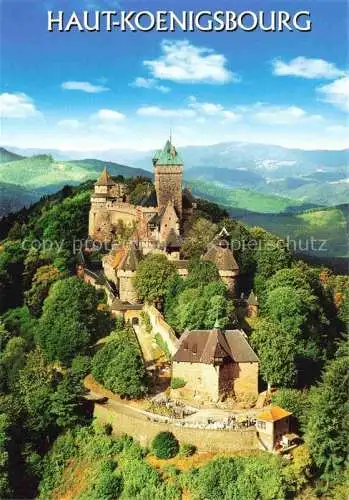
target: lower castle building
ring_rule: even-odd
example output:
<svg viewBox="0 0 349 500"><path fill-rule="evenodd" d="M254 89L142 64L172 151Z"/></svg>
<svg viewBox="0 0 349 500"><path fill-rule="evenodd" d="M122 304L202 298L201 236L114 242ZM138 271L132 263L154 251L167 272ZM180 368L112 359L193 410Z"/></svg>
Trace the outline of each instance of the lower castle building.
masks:
<svg viewBox="0 0 349 500"><path fill-rule="evenodd" d="M216 402L227 397L244 397L248 395L254 398L258 396L258 370L259 360L249 344L243 331L239 330L229 330L223 331L216 327L211 330L196 330L184 332L180 338L180 342L177 352L173 355L172 366L172 377L182 379L185 384L181 391L181 396L190 400L197 399Z"/></svg>

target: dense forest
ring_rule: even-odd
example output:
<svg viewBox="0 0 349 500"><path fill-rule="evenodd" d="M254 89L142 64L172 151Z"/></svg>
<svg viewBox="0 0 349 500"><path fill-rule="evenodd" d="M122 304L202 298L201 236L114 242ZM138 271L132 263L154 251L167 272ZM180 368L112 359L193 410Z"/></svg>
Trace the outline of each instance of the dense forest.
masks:
<svg viewBox="0 0 349 500"><path fill-rule="evenodd" d="M258 227L248 228L230 218L227 212L213 203L199 199L197 213L186 223L182 247L185 257L190 259L188 279L182 280L168 260L160 255L148 255L137 270L135 285L140 298L158 306L179 336L185 329L211 328L218 318L222 327L239 325L248 333L250 341L259 356L262 384L276 387L272 402L294 413L304 444L296 450L292 463L286 464L278 457L263 453L253 456L221 457L185 471L170 465L160 471L151 465L150 454L164 459L178 453L187 456L194 452L189 445L178 444L173 436L159 436L148 451L128 437L111 438L109 426L102 427L92 422L91 407L85 399L84 376L90 373L107 388L124 397L136 398L147 393L148 376L141 361L139 350L128 327L110 316L104 293L85 283L76 276L77 255L73 241L87 240L88 218L92 181L76 187L68 187L0 220L0 498L58 498L57 490L67 479L67 468L80 474L83 463L86 485L80 499L174 499L187 498L227 500L231 499L346 498L346 472L349 356L347 340L347 326L349 322L349 280L324 267L315 267L294 257L282 240ZM228 232L241 273L239 293L247 295L252 288L259 298L260 316L248 322L239 315L239 301L233 301L219 278L216 265L199 259L211 240L224 226ZM131 201L135 202L149 190L149 178L127 179ZM101 350L95 351L96 341L107 336L112 339ZM119 238L127 238L126 228L120 228ZM100 249L93 258L101 259Z"/></svg>

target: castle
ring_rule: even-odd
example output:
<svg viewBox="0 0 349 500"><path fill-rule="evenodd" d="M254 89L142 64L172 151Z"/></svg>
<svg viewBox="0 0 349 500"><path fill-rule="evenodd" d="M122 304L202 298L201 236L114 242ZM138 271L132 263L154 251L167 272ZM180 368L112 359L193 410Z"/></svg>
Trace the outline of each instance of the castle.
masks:
<svg viewBox="0 0 349 500"><path fill-rule="evenodd" d="M139 262L149 252L164 253L175 266L179 275L185 278L188 273L188 261L182 258L181 245L184 223L195 213L196 201L188 189L183 189L183 162L170 138L162 150L156 151L152 159L155 191L149 185L149 191L136 205L130 202L126 184L114 181L105 168L94 187L89 216L89 236L94 240L106 243L115 241L120 224L131 229L132 236L124 246L116 245L103 259L103 269L106 279L116 287L119 303L137 304L137 296L132 283L132 279L137 270ZM227 285L232 295L235 294L236 283L239 273L239 267L225 239L229 235L224 229L210 244L202 259L213 261L217 266L221 278Z"/></svg>
<svg viewBox="0 0 349 500"><path fill-rule="evenodd" d="M160 335L172 354L172 377L185 380L186 384L181 394L183 398L217 401L229 395L241 397L247 394L255 398L258 394L258 359L246 340L245 334L239 330L221 331L217 325L211 330L186 331L179 340L159 311L149 304L141 304L133 284L133 278L142 259L149 253L163 253L172 263L181 277L186 278L188 274L189 261L183 258L182 243L185 222L196 213L197 202L188 189L183 189L183 160L169 139L162 150L157 150L152 159L155 189L146 185L136 203L131 203L126 183L114 181L105 168L95 185L91 200L89 219L89 235L95 242L112 243L111 249L102 259L102 268L97 273L84 267L83 278L98 288L103 287L107 294L112 314L118 316L131 323L138 333L142 345L142 332L138 328L144 314L148 315L153 336ZM239 274L239 267L228 242L230 236L224 227L210 243L200 259L215 262L221 280L226 284L232 298L236 296L236 286ZM124 241L120 243L118 232L122 226L128 228Z"/></svg>
<svg viewBox="0 0 349 500"><path fill-rule="evenodd" d="M94 192L91 198L91 208L89 218L89 236L95 240L107 242L113 240L120 220L127 225L133 225L137 230L135 234L138 246L142 247L144 252L148 252L155 248L163 248L169 240L174 241L180 234L185 220L192 214L195 207L195 201L188 190L182 190L183 184L183 161L169 139L163 149L156 152L153 158L153 164L155 192L151 191L136 205L131 204L128 199L126 185L122 183L116 183L105 168L95 186Z"/></svg>

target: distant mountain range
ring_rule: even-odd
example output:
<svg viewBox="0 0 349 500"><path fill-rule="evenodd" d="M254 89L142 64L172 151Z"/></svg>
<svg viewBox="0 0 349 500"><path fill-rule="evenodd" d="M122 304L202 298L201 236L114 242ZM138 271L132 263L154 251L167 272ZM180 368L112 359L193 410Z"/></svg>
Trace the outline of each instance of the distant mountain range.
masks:
<svg viewBox="0 0 349 500"><path fill-rule="evenodd" d="M185 165L185 181L192 189L196 196L217 202L229 210L232 216L252 226L258 225L283 237L289 237L303 241L310 237L328 240L328 247L323 256L345 257L348 253L347 240L347 225L349 190L347 175L347 151L337 151L311 152L259 145L244 145L239 142L226 145L182 148L181 152ZM0 216L28 205L39 199L42 195L53 193L68 184L77 185L89 179L96 179L104 167L108 167L112 175L151 177L151 153L135 152L132 163L133 167L120 163L97 159L82 159L66 160L50 154L38 154L26 158L27 150L0 148ZM127 150L127 154L131 158L132 152Z"/></svg>
<svg viewBox="0 0 349 500"><path fill-rule="evenodd" d="M349 150L318 150L310 151L286 148L278 146L237 142L233 142L206 146L190 146L179 149L185 165L185 180L193 185L197 180L216 184L221 187L232 189L243 188L269 195L274 195L300 201L305 204L312 204L328 206L347 202L349 198L349 170L348 166ZM124 149L116 150L90 152L90 156L120 166L130 165L135 168L150 172L152 168L152 151L144 152ZM45 151L59 161L73 160L71 164L91 170L97 164L97 160L89 160L91 164L87 165L82 153L77 151ZM11 148L12 154L21 155L42 153L42 150L32 149ZM0 180L4 180L0 172ZM5 182L12 182L8 178Z"/></svg>
<svg viewBox="0 0 349 500"><path fill-rule="evenodd" d="M125 177L142 176L151 177L151 172L142 169L129 167L124 165L92 159L88 159L72 161L54 160L50 154L42 154L29 157L25 157L0 147L0 217L10 212L15 211L36 201L46 194L54 193L67 184L77 185L87 180L97 178L106 165L113 176L121 175Z"/></svg>

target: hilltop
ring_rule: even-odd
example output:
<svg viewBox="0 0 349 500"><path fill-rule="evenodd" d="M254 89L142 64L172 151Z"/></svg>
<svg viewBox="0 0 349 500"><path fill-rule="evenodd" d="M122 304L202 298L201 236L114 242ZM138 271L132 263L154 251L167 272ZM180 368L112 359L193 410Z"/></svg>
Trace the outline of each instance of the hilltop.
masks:
<svg viewBox="0 0 349 500"><path fill-rule="evenodd" d="M126 177L141 176L145 176L150 177L150 173L142 169L138 169L115 163L92 159L87 159L72 161L55 161L51 155L47 154L43 154L30 157L13 160L9 162L2 163L0 167L0 181L19 185L24 187L45 190L50 193L56 191L61 187L67 184L76 185L89 179L97 178L103 168L107 166L113 176L122 175Z"/></svg>
<svg viewBox="0 0 349 500"><path fill-rule="evenodd" d="M90 179L96 179L106 165L113 176L121 175L126 178L140 176L151 177L150 173L146 170L129 167L121 164L92 159L87 159L72 161L57 161L49 154L42 154L29 157L24 157L1 148L0 153L0 216L18 210L39 200L42 196L54 193L66 185L77 185Z"/></svg>
<svg viewBox="0 0 349 500"><path fill-rule="evenodd" d="M348 257L347 227L348 213L348 204L338 205L339 206L318 208L303 211L296 213L275 213L273 214L259 213L231 208L229 210L230 215L238 220L251 227L256 226L262 227L266 230L276 234L281 237L288 238L296 243L299 251L316 255L320 259L326 259L329 257L341 257L345 266L344 260ZM307 241L309 242L311 237L315 240L314 247L318 248L323 240L327 240L323 252L312 251L310 247L306 249Z"/></svg>
<svg viewBox="0 0 349 500"><path fill-rule="evenodd" d="M7 149L0 147L0 163L4 163L13 161L20 160L24 158L24 156L22 156L13 152L7 150Z"/></svg>

